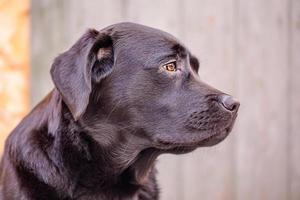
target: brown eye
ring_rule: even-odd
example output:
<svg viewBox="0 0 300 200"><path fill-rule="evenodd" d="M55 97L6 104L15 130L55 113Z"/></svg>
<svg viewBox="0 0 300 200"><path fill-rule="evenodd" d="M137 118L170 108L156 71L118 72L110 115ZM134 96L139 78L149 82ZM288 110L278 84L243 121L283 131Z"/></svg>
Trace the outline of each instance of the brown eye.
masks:
<svg viewBox="0 0 300 200"><path fill-rule="evenodd" d="M174 62L170 62L172 63L169 63L165 65L164 64L164 68L168 71L173 72L177 71L176 63Z"/></svg>

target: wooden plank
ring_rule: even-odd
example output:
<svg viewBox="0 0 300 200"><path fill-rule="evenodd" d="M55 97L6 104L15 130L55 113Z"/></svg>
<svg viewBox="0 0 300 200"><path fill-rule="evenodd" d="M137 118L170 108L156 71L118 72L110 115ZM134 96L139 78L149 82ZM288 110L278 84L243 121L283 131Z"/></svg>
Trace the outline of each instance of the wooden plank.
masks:
<svg viewBox="0 0 300 200"><path fill-rule="evenodd" d="M0 1L0 76L0 155L3 150L5 140L7 136L23 117L23 116L27 114L29 106L29 83L28 79L29 75L29 0L24 0L21 5L19 1L12 0L10 1Z"/></svg>
<svg viewBox="0 0 300 200"><path fill-rule="evenodd" d="M124 3L124 16L126 21L130 21L143 24L149 26L164 30L178 37L182 35L182 25L180 22L180 7L179 0L154 0L150 1L146 0L128 0L126 6ZM183 192L182 177L183 176L181 166L183 160L180 156L170 155L164 155L159 158L158 163L158 178L159 184L161 191L160 195L162 200L166 200L170 199L175 200L180 200L184 199L182 196Z"/></svg>
<svg viewBox="0 0 300 200"><path fill-rule="evenodd" d="M50 75L50 68L53 60L56 55L61 52L62 48L62 37L59 37L59 33L63 34L59 26L64 21L57 21L59 18L59 13L62 13L64 11L59 7L57 7L57 1L47 0L40 1L38 0L32 0L31 5L31 69L31 102L32 106L36 105L53 87Z"/></svg>
<svg viewBox="0 0 300 200"><path fill-rule="evenodd" d="M234 62L235 57L234 52L234 33L235 27L234 20L234 1L204 0L200 2L196 0L191 0L184 3L182 16L184 17L184 39L185 43L200 60L201 65L199 74L204 81L221 90L235 96L235 78L236 76ZM214 147L200 149L186 156L183 163L184 176L184 192L183 199L194 200L202 199L205 200L218 199L229 200L233 199L234 193L233 183L234 179L233 153L234 147L234 139L237 134L234 130L226 140Z"/></svg>
<svg viewBox="0 0 300 200"><path fill-rule="evenodd" d="M115 23L121 22L123 14L122 0L112 0L90 1L81 1L78 3L80 1L69 0L65 4L67 12L65 15L67 23L64 25L69 25L68 29L73 32L72 37L72 41L74 41L80 37L83 32L90 28L94 28L99 30L105 28L105 27ZM79 16L78 13L82 13ZM67 6L71 5L71 7Z"/></svg>
<svg viewBox="0 0 300 200"><path fill-rule="evenodd" d="M181 13L180 8L181 4L179 0L156 0L152 1L142 0L127 0L127 4L124 4L124 18L125 20L150 26L167 31L168 32L177 37L180 37L184 31L181 29L182 23L180 13Z"/></svg>
<svg viewBox="0 0 300 200"><path fill-rule="evenodd" d="M236 160L237 164L236 199L251 200L266 199L279 200L286 199L287 195L287 164L286 160L287 152L287 136L288 125L287 117L288 113L287 100L288 93L287 82L288 51L287 1L277 0L272 0L266 1L256 0L246 1L247 0L238 2L237 60L238 68L238 91L242 105L240 110L237 139Z"/></svg>
<svg viewBox="0 0 300 200"><path fill-rule="evenodd" d="M122 5L121 0L84 1L64 0L66 1L56 0L32 0L31 10L32 12L32 24L31 47L32 72L31 76L33 77L31 90L32 104L33 106L42 99L53 87L52 81L49 72L53 59L60 53L66 50L89 28L101 29L111 24L120 22L122 18Z"/></svg>
<svg viewBox="0 0 300 200"><path fill-rule="evenodd" d="M290 37L291 53L290 84L291 82L290 89L291 100L290 104L290 117L291 121L290 128L291 132L289 146L290 150L289 165L290 165L289 170L289 193L290 191L289 199L294 200L300 200L300 147L299 143L300 139L300 77L299 79L300 71L300 17L300 0L291 0L290 10L291 16L291 32Z"/></svg>

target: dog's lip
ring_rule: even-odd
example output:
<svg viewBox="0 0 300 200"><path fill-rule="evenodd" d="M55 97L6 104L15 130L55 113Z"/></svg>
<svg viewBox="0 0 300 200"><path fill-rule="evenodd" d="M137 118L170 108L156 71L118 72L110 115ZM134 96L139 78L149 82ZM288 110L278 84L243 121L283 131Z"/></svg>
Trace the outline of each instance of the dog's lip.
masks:
<svg viewBox="0 0 300 200"><path fill-rule="evenodd" d="M226 138L228 136L232 129L234 124L235 118L236 120L237 115L235 115L232 121L229 125L218 131L205 137L200 138L200 136L198 141L186 142L181 143L179 142L169 141L171 140L158 139L157 142L158 143L157 148L164 150L169 150L178 148L187 149L194 149L199 147L208 146L212 146L220 142Z"/></svg>
<svg viewBox="0 0 300 200"><path fill-rule="evenodd" d="M212 146L224 140L229 134L232 130L235 123L236 118L237 116L237 112L233 117L232 122L221 131L215 134L214 134L207 138L201 141L200 147L201 146Z"/></svg>
<svg viewBox="0 0 300 200"><path fill-rule="evenodd" d="M201 139L199 141L187 142L182 143L165 140L158 140L159 145L156 147L163 150L168 150L176 148L192 148L201 147L201 146L217 136L223 133L220 132ZM222 132L224 132L223 130Z"/></svg>

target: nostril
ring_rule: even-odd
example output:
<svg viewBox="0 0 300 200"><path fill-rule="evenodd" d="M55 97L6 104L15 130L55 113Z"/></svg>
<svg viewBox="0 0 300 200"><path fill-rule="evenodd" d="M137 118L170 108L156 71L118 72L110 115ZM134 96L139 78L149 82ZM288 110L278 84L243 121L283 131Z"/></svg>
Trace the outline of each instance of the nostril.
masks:
<svg viewBox="0 0 300 200"><path fill-rule="evenodd" d="M239 107L240 103L232 97L228 95L221 95L220 98L220 102L222 106L226 109L230 111L237 111Z"/></svg>

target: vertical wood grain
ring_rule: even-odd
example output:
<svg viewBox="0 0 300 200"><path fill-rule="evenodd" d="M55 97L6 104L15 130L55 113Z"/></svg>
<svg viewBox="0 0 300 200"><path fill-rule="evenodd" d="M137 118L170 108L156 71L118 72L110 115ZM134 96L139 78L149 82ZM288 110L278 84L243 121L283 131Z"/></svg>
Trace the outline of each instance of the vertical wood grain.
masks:
<svg viewBox="0 0 300 200"><path fill-rule="evenodd" d="M287 126L288 102L287 80L288 70L288 50L287 1L275 0L263 1L259 0L243 1L238 2L237 58L238 78L238 91L241 103L241 108L239 114L239 118L236 153L237 169L236 173L237 177L236 184L236 199L251 200L267 199L278 200L286 199L287 195L287 162L286 164L288 130Z"/></svg>
<svg viewBox="0 0 300 200"><path fill-rule="evenodd" d="M64 24L64 20L61 15L65 12L65 8L60 5L60 1L54 0L32 0L31 3L31 31L31 69L32 67L31 74L32 79L31 82L31 102L32 106L35 106L53 87L52 81L50 75L50 69L53 59L60 53L64 50L63 47L66 47L66 42L63 35L71 33L64 33L61 29Z"/></svg>
<svg viewBox="0 0 300 200"><path fill-rule="evenodd" d="M226 1L210 0L204 0L200 2L195 0L185 2L183 14L184 22L183 30L185 30L184 35L184 42L198 58L201 64L199 74L203 81L207 82L214 87L234 96L235 82L236 76L234 62L234 18L235 13L233 0ZM233 186L234 176L233 150L234 138L237 134L234 130L226 140L214 147L199 149L195 152L186 156L183 163L184 177L184 199L193 200L203 199L208 200L213 199L232 200L234 195L234 184Z"/></svg>
<svg viewBox="0 0 300 200"><path fill-rule="evenodd" d="M300 139L300 1L296 0L291 0L290 9L291 15L291 19L290 48L291 58L290 65L290 89L289 89L291 97L290 108L290 127L289 150L289 160L288 164L289 166L288 170L289 176L289 199L294 200L300 200L300 147L299 143Z"/></svg>

